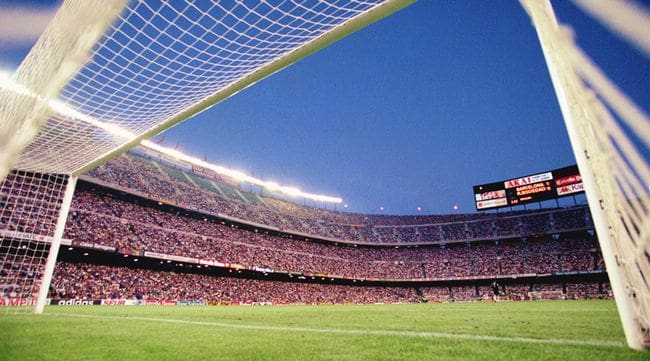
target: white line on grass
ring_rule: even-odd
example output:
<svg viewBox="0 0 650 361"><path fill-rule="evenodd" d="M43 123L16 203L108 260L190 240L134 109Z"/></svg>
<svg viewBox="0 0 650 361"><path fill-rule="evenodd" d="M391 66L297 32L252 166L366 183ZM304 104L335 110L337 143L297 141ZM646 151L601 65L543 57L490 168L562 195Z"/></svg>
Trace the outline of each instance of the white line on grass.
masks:
<svg viewBox="0 0 650 361"><path fill-rule="evenodd" d="M132 320L165 323L198 325L205 326L239 329L292 332L309 333L319 333L363 335L394 336L428 338L439 338L461 340L510 342L523 343L564 345L579 346L614 347L625 347L625 344L621 342L602 340L541 339L522 337L514 337L483 335L461 334L438 332L429 332L386 330L342 329L322 328L293 327L264 325L236 324L217 322L197 321L173 319L123 316L92 315L86 314L62 313L46 313L43 315L69 317L126 320Z"/></svg>

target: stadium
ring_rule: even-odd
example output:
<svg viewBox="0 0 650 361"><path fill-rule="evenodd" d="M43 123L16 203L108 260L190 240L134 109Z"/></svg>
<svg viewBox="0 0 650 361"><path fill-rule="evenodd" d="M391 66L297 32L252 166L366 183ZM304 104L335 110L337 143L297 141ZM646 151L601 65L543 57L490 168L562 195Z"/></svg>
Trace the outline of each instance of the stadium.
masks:
<svg viewBox="0 0 650 361"><path fill-rule="evenodd" d="M64 1L14 74L0 79L0 177L0 359L213 359L278 360L437 359L441 360L528 359L647 359L650 342L650 211L648 159L649 116L601 73L558 24L549 1L521 0L521 6L534 25L553 84L576 162L553 170L533 166L531 175L501 173L502 179L478 179L471 195L475 211L437 213L416 211L408 215L348 210L341 197L311 193L190 155L153 137L219 103L305 57L410 5L410 1L203 2L115 1ZM575 5L598 20L646 56L650 53L648 11L631 3L608 4L579 0Z"/></svg>

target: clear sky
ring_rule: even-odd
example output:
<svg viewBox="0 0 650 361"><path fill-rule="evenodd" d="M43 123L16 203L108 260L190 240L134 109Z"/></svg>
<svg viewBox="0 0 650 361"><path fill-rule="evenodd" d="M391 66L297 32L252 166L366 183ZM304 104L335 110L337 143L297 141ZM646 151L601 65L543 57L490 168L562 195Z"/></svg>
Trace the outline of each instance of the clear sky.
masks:
<svg viewBox="0 0 650 361"><path fill-rule="evenodd" d="M378 213L413 214L421 206L423 213L451 213L453 205L459 205L459 212L474 212L472 185L497 181L556 168L575 163L540 47L529 18L517 1L425 1L415 4L338 42L262 81L166 132L164 146L179 146L185 152L283 184L297 186L305 191L343 197L352 212ZM648 110L650 66L644 57L565 1L554 1L558 17L574 25L578 41L621 87L633 96L637 103ZM0 64L15 68L32 44L4 40L0 45Z"/></svg>

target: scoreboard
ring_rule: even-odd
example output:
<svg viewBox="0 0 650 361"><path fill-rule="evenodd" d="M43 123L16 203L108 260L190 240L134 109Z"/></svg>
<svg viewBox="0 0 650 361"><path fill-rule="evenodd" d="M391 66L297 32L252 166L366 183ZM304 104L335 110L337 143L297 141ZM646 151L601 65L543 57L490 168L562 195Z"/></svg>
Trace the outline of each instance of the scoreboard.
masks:
<svg viewBox="0 0 650 361"><path fill-rule="evenodd" d="M550 171L493 183L473 186L476 209L481 210L505 207L542 201L580 193L584 191L582 180L576 165L569 166Z"/></svg>
<svg viewBox="0 0 650 361"><path fill-rule="evenodd" d="M555 185L558 197L560 197L574 194L584 192L584 188L581 177L578 171L577 166L574 165L556 170L554 172L555 181Z"/></svg>

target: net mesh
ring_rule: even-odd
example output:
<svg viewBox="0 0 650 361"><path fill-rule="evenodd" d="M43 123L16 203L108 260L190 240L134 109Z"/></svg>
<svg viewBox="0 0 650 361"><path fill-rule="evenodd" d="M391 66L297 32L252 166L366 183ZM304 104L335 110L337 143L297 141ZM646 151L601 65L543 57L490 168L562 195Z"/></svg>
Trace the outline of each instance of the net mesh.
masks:
<svg viewBox="0 0 650 361"><path fill-rule="evenodd" d="M65 175L42 174L20 171L12 171L0 185L0 286L2 293L0 306L19 306L19 309L31 310L30 306L35 304L51 242L55 232L57 220L63 203L63 197L69 177ZM3 310L14 309L10 307Z"/></svg>
<svg viewBox="0 0 650 361"><path fill-rule="evenodd" d="M40 306L48 285L63 227L74 185L74 174L83 172L142 139L175 124L341 37L391 13L408 4L411 0L252 1L113 0L66 0L13 77L0 76L0 180L4 179L0 193L0 250L2 301L5 305L32 305L38 293Z"/></svg>
<svg viewBox="0 0 650 361"><path fill-rule="evenodd" d="M256 1L208 1L150 0L130 2L92 49L89 60L63 88L56 102L50 102L51 115L36 138L20 156L16 168L43 172L74 173L148 132L161 130L212 104L224 90L243 80L248 84L268 73L256 74L260 69L306 46L363 14L375 11L385 2L380 0L352 1L335 0L326 2L317 0L264 2Z"/></svg>
<svg viewBox="0 0 650 361"><path fill-rule="evenodd" d="M62 6L16 72L12 77L0 72L0 181L11 169L16 159L26 146L32 141L53 111L53 101L62 88L85 62L90 50L113 19L124 5L124 0L67 0Z"/></svg>

